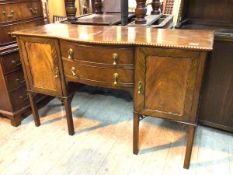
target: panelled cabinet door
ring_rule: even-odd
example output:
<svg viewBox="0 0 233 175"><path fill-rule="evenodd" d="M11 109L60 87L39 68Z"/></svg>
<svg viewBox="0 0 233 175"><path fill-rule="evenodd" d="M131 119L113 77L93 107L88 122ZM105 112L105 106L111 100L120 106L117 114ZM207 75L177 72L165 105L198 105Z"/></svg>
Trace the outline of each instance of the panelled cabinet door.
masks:
<svg viewBox="0 0 233 175"><path fill-rule="evenodd" d="M135 111L141 114L154 116L164 118L191 123L195 123L196 112L198 97L205 58L205 55L199 52L188 51L184 50L168 49L137 48L136 53L136 62L135 85Z"/></svg>
<svg viewBox="0 0 233 175"><path fill-rule="evenodd" d="M20 50L21 54L21 60L23 64L24 70L26 77L28 89L40 93L45 94L49 94L55 96L62 96L62 86L61 79L62 73L59 71L62 70L61 65L61 59L58 42L56 39L45 39L33 37L21 37L19 41Z"/></svg>

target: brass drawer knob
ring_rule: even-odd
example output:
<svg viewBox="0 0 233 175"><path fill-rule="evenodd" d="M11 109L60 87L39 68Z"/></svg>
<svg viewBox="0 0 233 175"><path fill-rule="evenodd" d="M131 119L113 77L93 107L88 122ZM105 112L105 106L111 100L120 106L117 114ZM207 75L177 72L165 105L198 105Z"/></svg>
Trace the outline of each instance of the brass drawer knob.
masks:
<svg viewBox="0 0 233 175"><path fill-rule="evenodd" d="M139 81L138 84L138 94L141 95L143 94L143 85L142 81Z"/></svg>
<svg viewBox="0 0 233 175"><path fill-rule="evenodd" d="M118 57L119 57L117 53L113 53L112 58L113 56L113 65L117 65Z"/></svg>
<svg viewBox="0 0 233 175"><path fill-rule="evenodd" d="M119 74L118 73L114 73L113 76L114 81L113 84L114 86L118 85Z"/></svg>
<svg viewBox="0 0 233 175"><path fill-rule="evenodd" d="M77 68L73 67L71 69L72 76L75 76L73 77L77 76L76 72L76 69Z"/></svg>
<svg viewBox="0 0 233 175"><path fill-rule="evenodd" d="M28 97L26 93L25 95L23 95L19 96L19 99L22 99L24 101L28 100Z"/></svg>
<svg viewBox="0 0 233 175"><path fill-rule="evenodd" d="M56 67L55 68L54 78L59 78L59 69L60 68Z"/></svg>
<svg viewBox="0 0 233 175"><path fill-rule="evenodd" d="M12 60L11 59L11 63L17 66L20 66L21 64L21 62L20 61Z"/></svg>
<svg viewBox="0 0 233 175"><path fill-rule="evenodd" d="M71 59L72 60L74 56L74 52L72 48L71 47L68 51L68 59Z"/></svg>
<svg viewBox="0 0 233 175"><path fill-rule="evenodd" d="M16 78L16 81L21 84L25 83L25 80L23 79L21 80L20 78Z"/></svg>

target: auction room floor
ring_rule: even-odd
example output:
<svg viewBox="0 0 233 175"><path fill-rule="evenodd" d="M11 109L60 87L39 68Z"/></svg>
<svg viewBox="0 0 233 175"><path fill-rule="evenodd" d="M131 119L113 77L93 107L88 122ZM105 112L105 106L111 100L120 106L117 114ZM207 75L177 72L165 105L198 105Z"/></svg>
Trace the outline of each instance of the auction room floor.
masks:
<svg viewBox="0 0 233 175"><path fill-rule="evenodd" d="M39 128L35 127L31 115L22 121L22 125L17 128L10 126L8 119L0 118L0 175L7 175L102 175L183 175L233 175L233 134L213 129L207 127L199 126L196 133L192 156L190 170L182 169L185 150L185 128L181 125L171 122L153 118L145 118L140 124L140 151L138 155L132 154L132 117L133 107L132 100L128 97L123 99L121 94L108 92L102 93L98 91L90 90L86 91L84 90L76 93L72 103L75 128L76 132L75 136L69 136L67 132L67 127L63 109L58 100L54 99L50 103L40 110L41 120L42 125Z"/></svg>

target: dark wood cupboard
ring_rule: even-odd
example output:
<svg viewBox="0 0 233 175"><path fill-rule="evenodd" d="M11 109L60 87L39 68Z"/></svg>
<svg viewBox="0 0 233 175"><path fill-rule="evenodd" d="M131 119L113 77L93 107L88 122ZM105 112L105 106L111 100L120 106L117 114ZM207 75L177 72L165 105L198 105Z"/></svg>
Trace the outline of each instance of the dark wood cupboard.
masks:
<svg viewBox="0 0 233 175"><path fill-rule="evenodd" d="M233 95L232 91L233 87L233 54L232 50L233 46L233 0L182 0L180 20L176 28L185 29L194 29L211 30L215 31L215 35L214 48L212 54L209 54L206 66L201 94L199 109L199 123L202 124L213 127L233 132Z"/></svg>
<svg viewBox="0 0 233 175"><path fill-rule="evenodd" d="M30 113L29 108L30 108L29 101L26 90L26 83L24 78L17 45L15 39L11 34L13 31L27 28L35 26L44 24L44 19L43 15L42 4L40 0L26 0L22 1L16 0L0 0L0 59L0 115L6 117L10 119L13 126L18 126L21 122L22 116L28 115ZM39 95L35 95L36 101L38 102L45 98Z"/></svg>

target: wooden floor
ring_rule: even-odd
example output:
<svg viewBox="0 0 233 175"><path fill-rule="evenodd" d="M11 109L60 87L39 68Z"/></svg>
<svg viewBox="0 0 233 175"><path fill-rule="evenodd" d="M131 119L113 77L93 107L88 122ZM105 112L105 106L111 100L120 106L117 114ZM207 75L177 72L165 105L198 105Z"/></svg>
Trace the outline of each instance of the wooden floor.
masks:
<svg viewBox="0 0 233 175"><path fill-rule="evenodd" d="M226 132L216 130L201 126L198 127L193 150L190 169L186 170L182 168L185 150L185 128L178 124L154 118L147 118L142 121L140 127L140 151L138 156L132 154L132 114L133 108L132 101L128 98L121 98L125 94L111 93L106 92L104 95L89 89L89 92L81 91L76 94L72 103L76 134L72 136L67 135L67 127L63 109L58 100L53 100L47 106L40 110L42 125L36 129L31 116L23 121L21 126L17 128L11 127L7 119L0 118L0 174L5 175L96 175L187 175L233 175L233 135Z"/></svg>

